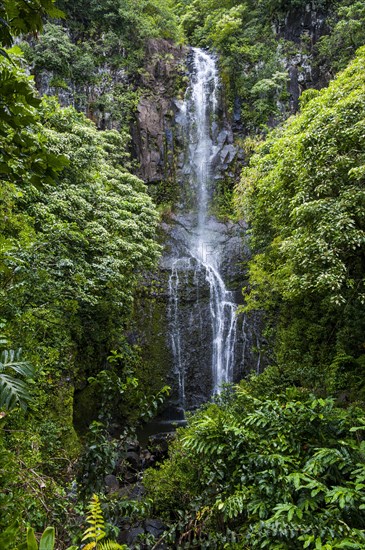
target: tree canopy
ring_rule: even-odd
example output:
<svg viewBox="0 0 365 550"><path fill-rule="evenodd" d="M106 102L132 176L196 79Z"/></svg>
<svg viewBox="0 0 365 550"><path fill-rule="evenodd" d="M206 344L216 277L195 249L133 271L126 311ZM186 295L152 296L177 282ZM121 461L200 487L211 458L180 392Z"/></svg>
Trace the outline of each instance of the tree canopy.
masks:
<svg viewBox="0 0 365 550"><path fill-rule="evenodd" d="M124 349L124 356L115 367L115 380L135 380L125 385L131 388L138 384L131 369L139 362L133 358L137 353L125 340L125 327L132 310L134 290L143 272L155 265L160 249L155 237L158 215L143 182L129 172L131 163L125 148L129 138L125 131L98 131L94 123L73 108L62 109L55 98L39 98L19 46L13 46L0 54L0 182L0 317L3 330L0 370L0 485L2 489L0 531L8 527L13 535L19 523L29 521L37 528L43 529L48 507L45 501L55 499L61 515L65 513L64 491L61 485L65 456L74 457L80 445L73 426L73 398L75 385L87 384L86 377L100 372L108 366L107 358L112 349ZM40 30L44 14L60 17L52 2L35 0L31 2L6 2L1 4L2 46L10 46L15 36ZM142 387L138 400L130 390L136 406L147 407ZM31 479L34 474L43 481L34 488ZM20 359L20 347L24 348L25 361ZM142 414L139 408L131 414L135 418ZM10 537L0 535L0 546ZM94 417L99 409L94 406Z"/></svg>

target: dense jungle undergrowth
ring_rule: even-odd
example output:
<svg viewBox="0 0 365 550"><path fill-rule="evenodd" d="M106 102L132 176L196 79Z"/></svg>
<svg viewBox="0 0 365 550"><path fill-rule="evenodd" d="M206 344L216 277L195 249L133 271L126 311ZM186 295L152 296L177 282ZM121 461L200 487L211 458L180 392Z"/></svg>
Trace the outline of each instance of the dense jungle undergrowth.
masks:
<svg viewBox="0 0 365 550"><path fill-rule="evenodd" d="M365 9L364 1L240 0L140 0L0 0L0 322L0 549L48 550L125 548L120 532L138 529L131 548L334 549L365 549L365 339L364 285L365 193ZM168 392L163 377L152 371L128 332L135 290L146 271L154 269L161 251L156 238L159 216L145 184L133 174L130 127L138 101L145 90L144 51L150 38L213 48L218 53L227 111L245 155L242 178L227 190L230 214L248 221L252 258L248 264L249 284L243 289L246 312L259 311L265 323L265 352L269 366L261 375L251 375L190 416L187 428L179 430L163 463L145 471L141 488L135 433L139 424L154 414Z"/></svg>

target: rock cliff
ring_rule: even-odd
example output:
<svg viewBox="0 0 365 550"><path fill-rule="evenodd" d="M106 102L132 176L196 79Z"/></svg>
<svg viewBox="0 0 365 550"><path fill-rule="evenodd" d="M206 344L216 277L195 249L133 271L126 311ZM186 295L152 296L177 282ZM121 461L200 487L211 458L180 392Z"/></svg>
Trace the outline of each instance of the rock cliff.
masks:
<svg viewBox="0 0 365 550"><path fill-rule="evenodd" d="M189 50L185 47L175 45L165 40L154 39L147 42L145 70L141 77L141 84L145 90L139 103L132 131L134 154L138 161L138 174L147 184L156 184L173 180L176 176L176 158L174 128L178 102L183 97L188 81L186 63Z"/></svg>

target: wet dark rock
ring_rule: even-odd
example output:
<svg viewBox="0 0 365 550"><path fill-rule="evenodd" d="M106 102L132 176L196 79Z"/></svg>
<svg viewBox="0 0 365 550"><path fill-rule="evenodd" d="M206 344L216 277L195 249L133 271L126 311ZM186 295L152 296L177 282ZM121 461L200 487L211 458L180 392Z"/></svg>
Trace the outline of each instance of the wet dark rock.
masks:
<svg viewBox="0 0 365 550"><path fill-rule="evenodd" d="M225 163L230 164L234 159L236 155L236 148L232 145L225 145L221 151L220 152L220 158L222 163Z"/></svg>
<svg viewBox="0 0 365 550"><path fill-rule="evenodd" d="M136 439L132 440L127 440L126 445L126 451L129 452L134 452L138 453L140 450L140 444L138 440Z"/></svg>
<svg viewBox="0 0 365 550"><path fill-rule="evenodd" d="M107 93L112 93L116 86L120 84L127 84L128 78L126 71L122 69L111 68L108 64L104 64L97 67L95 71L98 77L95 83L90 83L84 84L68 78L65 79L65 87L56 86L53 84L55 80L53 71L44 70L37 71L35 77L36 86L41 95L57 96L60 104L63 107L73 106L95 122L98 128L103 130L110 129L119 128L120 123L112 118L111 113L96 107L97 102L95 99Z"/></svg>
<svg viewBox="0 0 365 550"><path fill-rule="evenodd" d="M296 112L299 106L299 100L300 92L298 84L298 68L295 66L291 66L288 71L289 75L289 83L290 103L290 107L292 112Z"/></svg>
<svg viewBox="0 0 365 550"><path fill-rule="evenodd" d="M277 21L275 26L277 35L280 37L300 45L303 35L307 35L310 39L312 44L316 43L321 36L326 32L326 19L328 16L328 7L327 9L315 6L315 3L309 2L304 6L289 10L286 16Z"/></svg>
<svg viewBox="0 0 365 550"><path fill-rule="evenodd" d="M128 451L126 455L126 461L130 468L135 471L139 471L141 467L141 459L140 454L134 451Z"/></svg>
<svg viewBox="0 0 365 550"><path fill-rule="evenodd" d="M228 140L228 135L229 135L228 131L224 129L218 134L217 141L218 145L221 146L225 145Z"/></svg>
<svg viewBox="0 0 365 550"><path fill-rule="evenodd" d="M148 535L153 536L156 540L157 547L161 550L165 547L162 541L160 543L159 540L163 535L167 528L165 524L158 519L149 518L143 522L132 522L130 518L124 518L119 524L120 531L117 539L119 543L127 545L132 548L137 544L141 535Z"/></svg>
<svg viewBox="0 0 365 550"><path fill-rule="evenodd" d="M141 452L141 465L143 469L146 469L154 466L156 461L154 456L150 451L146 449Z"/></svg>
<svg viewBox="0 0 365 550"><path fill-rule="evenodd" d="M160 461L168 456L169 441L174 437L170 432L165 432L167 433L162 433L156 434L150 437L148 443L148 449L152 454L156 460Z"/></svg>
<svg viewBox="0 0 365 550"><path fill-rule="evenodd" d="M143 485L141 483L137 482L138 483L132 483L128 485L128 484L123 487L119 489L118 493L121 498L125 498L131 500L140 501L143 497L145 494L145 489Z"/></svg>
<svg viewBox="0 0 365 550"><path fill-rule="evenodd" d="M178 399L177 373L173 370L173 361L170 332L171 328L169 314L169 280L174 266L180 282L177 297L179 301L180 336L184 343L182 358L182 368L185 373L185 382L186 408L190 410L195 409L210 398L212 389L211 363L212 359L212 329L210 319L210 288L206 278L206 273L193 258L187 256L176 264L176 258L183 258L186 253L186 244L194 214L176 216L170 213L169 222L162 225L168 243L160 263L160 269L156 277L161 289L160 293L153 302L148 302L144 308L139 308L141 334L145 334L144 345L149 348L148 360L157 365L167 365L166 381L172 388L170 403ZM245 273L242 259L248 256L247 246L244 242L245 224L222 223L211 217L209 230L211 235L215 235L214 241L205 243L204 255L219 247L221 259L220 271L228 289L233 292L238 303L243 302L242 289L245 279ZM234 368L234 380L238 381L246 372L257 369L258 355L256 351L257 347L258 326L252 327L255 333L251 338L249 326L243 331L244 316L241 316L238 321ZM243 360L244 347L245 355ZM151 450L152 455L156 454Z"/></svg>
<svg viewBox="0 0 365 550"><path fill-rule="evenodd" d="M123 530L123 527L121 530L117 539L119 543L124 544L125 544L129 546L135 545L133 544L136 543L139 536L145 534L145 531L143 527L140 526L136 527L130 527L127 529Z"/></svg>
<svg viewBox="0 0 365 550"><path fill-rule="evenodd" d="M146 71L142 78L143 83L148 91L140 101L137 110L136 121L132 128L132 133L134 152L139 162L140 167L138 175L147 183L158 183L164 180L174 178L176 174L175 157L175 116L181 108L182 102L177 99L177 82L184 74L187 55L189 50L184 47L177 46L165 40L159 39L150 39L147 46L145 67Z"/></svg>
<svg viewBox="0 0 365 550"><path fill-rule="evenodd" d="M146 519L144 523L145 531L150 534L154 536L155 538L159 538L167 528L165 524L161 521L157 519Z"/></svg>
<svg viewBox="0 0 365 550"><path fill-rule="evenodd" d="M236 96L234 102L233 118L233 122L237 130L240 130L241 128L238 124L240 123L241 119L241 100L240 98Z"/></svg>
<svg viewBox="0 0 365 550"><path fill-rule="evenodd" d="M116 476L114 475L108 474L110 475L105 476L104 482L107 489L108 493L113 493L118 491L120 487L119 481L118 480Z"/></svg>
<svg viewBox="0 0 365 550"><path fill-rule="evenodd" d="M128 470L124 472L123 479L125 483L129 484L133 484L138 481L139 476L137 471L134 471Z"/></svg>
<svg viewBox="0 0 365 550"><path fill-rule="evenodd" d="M132 488L129 495L129 498L132 500L140 501L142 499L146 492L144 486L140 483L136 483Z"/></svg>
<svg viewBox="0 0 365 550"><path fill-rule="evenodd" d="M309 2L305 5L289 10L287 14L276 21L275 26L275 32L278 38L283 38L297 45L298 50L294 55L282 58L283 67L288 71L289 81L288 89L290 96L290 111L294 113L299 109L299 98L302 92L309 88L320 88L327 85L331 76L324 73L317 68L312 67L316 51L315 46L319 39L329 31L327 21L333 14L331 6L321 6L313 2ZM273 120L271 125L276 126L276 121ZM306 47L302 48L305 41ZM285 111L285 105L281 109Z"/></svg>

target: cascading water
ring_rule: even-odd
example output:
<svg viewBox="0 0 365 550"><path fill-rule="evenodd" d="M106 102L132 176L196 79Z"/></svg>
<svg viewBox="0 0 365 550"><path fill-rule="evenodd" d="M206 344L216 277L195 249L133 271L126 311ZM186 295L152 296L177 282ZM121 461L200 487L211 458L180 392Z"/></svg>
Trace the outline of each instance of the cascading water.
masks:
<svg viewBox="0 0 365 550"><path fill-rule="evenodd" d="M188 352L189 342L184 341L184 335L188 330L187 326L182 330L182 319L179 293L183 280L183 273L193 273L193 284L197 296L191 306L191 330L195 329L201 315L209 315L209 334L200 334L198 339L206 345L206 338L211 341L207 355L211 363L211 394L219 393L222 384L233 381L233 375L237 334L237 308L233 292L227 290L221 273L222 255L224 240L220 225L211 213L215 179L214 168L219 148L217 141L217 119L219 80L214 57L202 50L195 48L192 51L192 68L191 83L181 110L179 120L185 135L186 153L182 171L182 198L176 217L180 254L172 263L169 281L169 297L170 341L174 359L174 371L179 383L179 401L185 407L186 389L186 372L189 367L184 360ZM209 307L202 312L199 306L202 279L209 291ZM185 323L190 321L184 316Z"/></svg>

